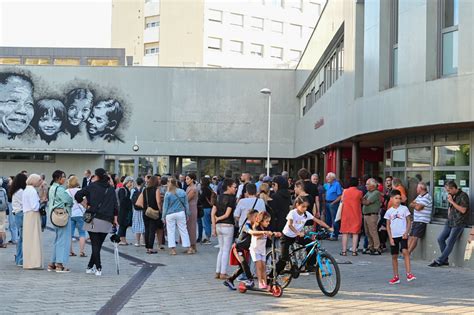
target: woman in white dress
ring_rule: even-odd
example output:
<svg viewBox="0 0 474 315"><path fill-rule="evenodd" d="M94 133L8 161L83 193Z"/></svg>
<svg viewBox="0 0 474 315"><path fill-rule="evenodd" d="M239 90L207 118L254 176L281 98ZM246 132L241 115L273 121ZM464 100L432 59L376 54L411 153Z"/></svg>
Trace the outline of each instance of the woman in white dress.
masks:
<svg viewBox="0 0 474 315"><path fill-rule="evenodd" d="M35 174L31 174L26 181L27 186L23 192L22 199L23 212L24 216L23 221L23 269L43 269L42 233L41 232L41 217L39 212L40 202L39 196L35 188L40 186L42 182L40 175Z"/></svg>

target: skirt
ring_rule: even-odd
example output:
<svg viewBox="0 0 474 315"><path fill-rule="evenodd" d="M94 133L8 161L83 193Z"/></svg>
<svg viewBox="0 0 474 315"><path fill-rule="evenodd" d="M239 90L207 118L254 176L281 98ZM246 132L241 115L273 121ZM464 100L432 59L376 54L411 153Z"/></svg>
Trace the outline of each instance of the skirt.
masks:
<svg viewBox="0 0 474 315"><path fill-rule="evenodd" d="M41 228L41 217L39 212L35 211L29 211L24 213L23 226L23 269L42 269L43 267L42 237Z"/></svg>
<svg viewBox="0 0 474 315"><path fill-rule="evenodd" d="M133 210L132 225L132 232L135 233L144 233L145 231L145 227L143 217L143 211L141 211Z"/></svg>

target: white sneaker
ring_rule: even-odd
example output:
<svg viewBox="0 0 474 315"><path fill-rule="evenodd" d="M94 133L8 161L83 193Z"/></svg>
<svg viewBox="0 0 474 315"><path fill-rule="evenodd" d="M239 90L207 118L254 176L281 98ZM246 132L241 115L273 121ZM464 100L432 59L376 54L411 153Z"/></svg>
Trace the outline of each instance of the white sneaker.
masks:
<svg viewBox="0 0 474 315"><path fill-rule="evenodd" d="M97 269L95 273L96 276L101 276L102 274L102 270L101 269Z"/></svg>
<svg viewBox="0 0 474 315"><path fill-rule="evenodd" d="M97 270L96 271L95 267L91 267L93 268L87 268L86 270L86 274L95 274Z"/></svg>
<svg viewBox="0 0 474 315"><path fill-rule="evenodd" d="M218 244L213 247L215 248L219 248L219 244Z"/></svg>

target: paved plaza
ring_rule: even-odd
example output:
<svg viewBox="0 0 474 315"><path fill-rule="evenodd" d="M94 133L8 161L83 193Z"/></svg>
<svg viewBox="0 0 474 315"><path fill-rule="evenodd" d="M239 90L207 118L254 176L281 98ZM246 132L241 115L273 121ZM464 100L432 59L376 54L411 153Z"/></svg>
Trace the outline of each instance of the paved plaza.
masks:
<svg viewBox="0 0 474 315"><path fill-rule="evenodd" d="M391 286L387 283L392 274L389 255L375 256L342 257L338 255L340 243L326 241L322 244L342 262L351 262L351 264L341 264L342 285L338 295L333 298L325 297L318 288L314 274L303 276L292 282L281 298L275 298L268 294L232 292L222 285L222 281L214 280L215 258L218 250L212 246L199 246L197 255L188 256L180 253L173 257L162 251L155 255L146 255L144 249L131 246L121 248L120 275L116 275L112 244L108 240L105 245L109 250L103 252L102 258L104 271L102 277L91 276L84 273L88 258L72 257L69 265L72 270L71 274L60 274L44 271L24 271L13 264L14 246L0 250L0 277L3 291L0 306L0 314L22 313L61 314L138 314L142 313L179 314L248 314L292 313L296 314L320 312L331 313L355 313L359 314L376 313L392 314L399 313L421 314L438 313L474 313L474 293L472 286L474 274L471 270L454 267L433 269L426 266L427 261L414 261L412 270L418 279L410 284L403 280L400 285ZM45 264L48 260L54 233L46 229L44 237Z"/></svg>

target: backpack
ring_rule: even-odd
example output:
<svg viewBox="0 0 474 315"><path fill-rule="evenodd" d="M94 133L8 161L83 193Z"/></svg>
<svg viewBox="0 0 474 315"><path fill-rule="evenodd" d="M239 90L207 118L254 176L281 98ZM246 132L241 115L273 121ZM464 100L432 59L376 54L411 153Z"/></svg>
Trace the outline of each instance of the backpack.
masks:
<svg viewBox="0 0 474 315"><path fill-rule="evenodd" d="M4 188L0 187L0 211L7 211L8 209L8 202L6 190Z"/></svg>

